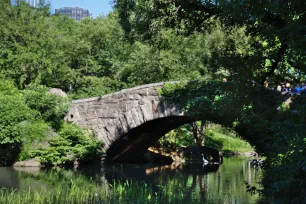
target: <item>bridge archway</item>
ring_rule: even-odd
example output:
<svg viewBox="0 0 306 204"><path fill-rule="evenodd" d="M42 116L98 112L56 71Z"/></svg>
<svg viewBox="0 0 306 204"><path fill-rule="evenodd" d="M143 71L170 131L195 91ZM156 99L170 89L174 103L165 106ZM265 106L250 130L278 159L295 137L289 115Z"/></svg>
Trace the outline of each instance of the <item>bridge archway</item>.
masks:
<svg viewBox="0 0 306 204"><path fill-rule="evenodd" d="M147 122L137 127L132 129L117 140L110 147L107 152L109 162L118 162L122 163L127 162L135 162L135 163L143 161L143 156L147 151L148 148L153 145L163 136L171 130L175 129L184 124L192 122L191 118L184 116L170 116L156 119Z"/></svg>
<svg viewBox="0 0 306 204"><path fill-rule="evenodd" d="M84 128L90 129L95 132L99 140L104 142L103 148L107 155L108 162L137 162L141 161L148 148L153 145L156 141L168 132L184 124L192 122L192 119L181 112L177 106L166 102L158 94L156 89L163 87L164 83L156 83L136 87L100 97L91 98L73 101L68 113L65 118L66 121L72 122L77 124Z"/></svg>
<svg viewBox="0 0 306 204"><path fill-rule="evenodd" d="M192 122L193 120L180 111L179 107L174 104L169 104L157 93L156 89L163 87L164 83L156 83L136 87L100 97L91 98L73 101L72 105L65 119L70 122L76 123L85 128L90 129L95 132L99 140L104 142L103 150L107 153L107 157L110 162L136 162L141 160L147 149L166 133L184 124ZM269 91L269 100L274 102L269 109L274 111L272 115L278 114L277 109L286 98L280 94L272 90L262 89L259 93L256 89L252 95L254 103L258 111L266 110L265 106L269 104L263 103L261 98L265 97ZM245 125L251 126L254 124L240 124L237 129L240 135L250 135L247 140L255 145L257 140L261 141L258 135L254 133L251 128L247 128ZM221 124L226 124L225 117L219 115L211 121L217 120ZM262 152L269 148L263 146ZM230 115L233 114L228 111L224 113ZM269 140L269 138L262 138L263 141Z"/></svg>

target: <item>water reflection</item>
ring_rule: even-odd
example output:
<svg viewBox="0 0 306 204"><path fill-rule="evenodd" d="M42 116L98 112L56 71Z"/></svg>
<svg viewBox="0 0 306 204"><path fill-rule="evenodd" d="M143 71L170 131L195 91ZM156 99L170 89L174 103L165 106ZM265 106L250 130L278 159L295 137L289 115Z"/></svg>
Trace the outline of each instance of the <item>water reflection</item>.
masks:
<svg viewBox="0 0 306 204"><path fill-rule="evenodd" d="M72 182L77 185L88 185L93 183L102 188L110 188L109 184L117 180L134 180L134 181L151 183L154 190L158 191L162 188L174 194L179 193L184 193L184 201L197 200L202 203L255 203L259 199L259 195L255 195L251 196L246 190L245 182L252 186L258 186L262 172L251 167L247 158L238 158L224 158L223 165L205 166L201 164L177 165L176 164L163 166L145 165L135 165L121 164L102 166L89 166L78 169L58 169L4 168L0 168L0 187L10 188L24 190L39 188L47 188L51 190L56 188L58 184L65 185L69 188Z"/></svg>

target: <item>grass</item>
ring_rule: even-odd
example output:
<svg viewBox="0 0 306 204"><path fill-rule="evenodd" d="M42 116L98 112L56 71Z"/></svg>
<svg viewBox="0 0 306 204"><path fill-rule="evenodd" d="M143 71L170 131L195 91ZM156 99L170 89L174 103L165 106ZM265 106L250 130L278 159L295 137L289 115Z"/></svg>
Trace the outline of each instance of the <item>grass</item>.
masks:
<svg viewBox="0 0 306 204"><path fill-rule="evenodd" d="M241 153L254 151L253 147L248 143L242 139L240 138L232 132L229 131L224 128L217 126L212 126L212 128L208 130L208 133L206 137L206 146L214 148L219 150L220 151L239 152Z"/></svg>
<svg viewBox="0 0 306 204"><path fill-rule="evenodd" d="M111 185L100 186L102 184L78 185L72 184L69 189L68 187L63 185L58 185L55 189L41 188L40 190L34 189L30 189L26 191L18 191L16 190L12 191L5 189L0 190L0 203L13 204L46 204L53 203L68 204L97 203L126 204L146 204L161 203L165 204L169 203L186 203L186 193L180 190L176 189L175 192L171 191L165 187L161 187L157 192L153 190L152 186L145 183L141 183L129 181L124 182L115 182ZM200 195L199 197L193 197L192 200L188 200L188 203L200 203L202 199ZM213 203L218 203L225 198L218 198L214 197Z"/></svg>

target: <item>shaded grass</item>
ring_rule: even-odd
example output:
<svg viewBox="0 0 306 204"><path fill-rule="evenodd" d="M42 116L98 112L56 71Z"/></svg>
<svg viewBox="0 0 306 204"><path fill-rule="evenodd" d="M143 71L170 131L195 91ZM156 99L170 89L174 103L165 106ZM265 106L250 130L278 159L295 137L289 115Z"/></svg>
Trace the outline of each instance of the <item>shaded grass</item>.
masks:
<svg viewBox="0 0 306 204"><path fill-rule="evenodd" d="M220 151L239 152L243 153L244 152L249 152L254 151L253 147L247 142L240 138L232 132L224 130L223 128L214 127L208 130L208 134L206 136L206 140L205 145L219 150Z"/></svg>

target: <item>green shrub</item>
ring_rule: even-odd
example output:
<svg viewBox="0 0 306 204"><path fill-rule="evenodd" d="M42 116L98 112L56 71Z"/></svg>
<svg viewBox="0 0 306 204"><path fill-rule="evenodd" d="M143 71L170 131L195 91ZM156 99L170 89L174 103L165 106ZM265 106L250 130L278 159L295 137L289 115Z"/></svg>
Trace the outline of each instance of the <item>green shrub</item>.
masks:
<svg viewBox="0 0 306 204"><path fill-rule="evenodd" d="M76 160L80 162L97 161L100 157L102 152L101 147L102 143L92 134L89 132L84 130L77 125L73 124L64 123L62 128L60 130L58 135L50 139L49 142L50 147L45 147L37 149L32 152L32 157L38 158L43 164L50 165L67 165L71 164Z"/></svg>
<svg viewBox="0 0 306 204"><path fill-rule="evenodd" d="M8 144L19 143L23 141L23 138L27 135L24 135L20 128L22 122L28 122L34 119L31 109L26 105L23 97L13 85L10 81L0 80L0 144Z"/></svg>
<svg viewBox="0 0 306 204"><path fill-rule="evenodd" d="M39 140L45 137L47 132L48 126L44 121L36 119L38 112L29 108L27 105L23 96L17 89L12 82L6 80L0 79L0 148L5 149L5 151L1 151L0 155L1 159L0 165L10 165L18 159L24 160L29 158L29 151L31 151L33 142L36 140Z"/></svg>
<svg viewBox="0 0 306 204"><path fill-rule="evenodd" d="M28 89L22 91L23 94L25 99L26 104L32 109L38 111L42 119L47 122L50 122L53 128L58 129L60 128L61 124L70 104L68 98L66 97L62 97L54 94L48 93L48 88L40 85L41 86L29 86Z"/></svg>

